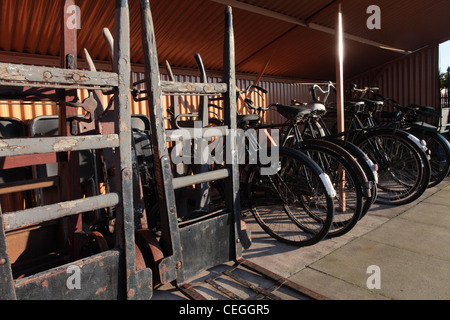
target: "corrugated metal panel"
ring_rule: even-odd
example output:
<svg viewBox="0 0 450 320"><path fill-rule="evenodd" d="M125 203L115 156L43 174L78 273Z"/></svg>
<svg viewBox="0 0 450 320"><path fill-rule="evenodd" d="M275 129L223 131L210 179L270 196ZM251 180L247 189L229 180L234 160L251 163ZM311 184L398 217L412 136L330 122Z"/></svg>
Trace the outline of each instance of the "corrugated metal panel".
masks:
<svg viewBox="0 0 450 320"><path fill-rule="evenodd" d="M266 107L270 104L274 103L289 104L292 99L305 102L310 101L309 85L282 82L266 81L262 81L258 85L268 90L268 94L261 97L257 94L253 94L249 97L254 101L255 105L260 105ZM57 115L57 104L46 102L48 103L37 102L31 103L27 102L25 103L0 101L0 117L14 117L26 121L41 115ZM198 111L199 100L199 96L179 96L180 109L180 113L188 113ZM144 101L137 102L132 100L132 114L143 114L149 116L148 112L147 103ZM267 112L264 118L264 122L269 124L280 123L286 120L276 112L271 110ZM175 80L182 82L200 82L199 76L186 75L175 75ZM244 89L254 82L247 79L238 79L237 83L238 89ZM242 100L238 100L238 112L242 114L247 114L251 111L246 108ZM144 78L144 73L132 73L132 81L135 82ZM88 92L84 90L80 90L78 94L81 101L88 97ZM207 82L214 83L221 82L221 77L209 77ZM110 96L102 96L102 105L107 107ZM170 98L166 96L163 102L163 106L167 109L170 104ZM216 111L219 117L223 119L223 112L220 110ZM162 80L167 80L166 75L162 74ZM80 107L80 114L84 113Z"/></svg>
<svg viewBox="0 0 450 320"><path fill-rule="evenodd" d="M266 69L266 74L307 79L333 80L335 76L335 43L333 35L309 29L290 23L236 8L233 12L236 43L236 63L238 72L259 73L270 57L270 62ZM450 22L448 15L450 4L448 0L425 1L421 0L348 0L343 2L344 30L350 34L404 49L415 50L436 41L449 37ZM196 68L193 54L200 51L208 70L222 70L223 12L224 5L208 0L151 0L160 63L167 59L174 66L185 68ZM54 56L58 56L60 40L60 1L36 0L1 0L0 5L0 50ZM79 58L83 58L83 48L87 48L94 59L104 61L109 59L109 52L101 34L103 26L113 30L114 1L102 0L95 1L77 0L81 13L81 28L78 35ZM307 21L334 29L336 16L333 0L308 1L304 0L241 0L239 1L299 19L312 19ZM397 58L398 54L349 40L347 44L345 76L350 77ZM130 0L131 57L133 63L142 63L139 0ZM370 30L366 27L367 7L373 3L381 7L382 30ZM326 8L316 15L322 8Z"/></svg>
<svg viewBox="0 0 450 320"><path fill-rule="evenodd" d="M402 49L414 51L431 43L442 39L448 37L448 30L449 24L448 15L450 11L450 2L447 0L426 1L422 0L398 0L394 1L390 0L360 0L356 1L343 1L342 6L344 30L349 33L367 39ZM368 19L371 14L367 14L367 8L372 5L376 5L380 8L381 14L381 29L369 29L366 24ZM334 29L336 17L335 10L328 10L324 13L311 21Z"/></svg>
<svg viewBox="0 0 450 320"><path fill-rule="evenodd" d="M382 95L396 100L403 105L413 104L428 105L438 108L439 104L439 85L438 70L439 48L438 44L435 44L408 56L402 58L374 69L350 80L347 84L354 83L361 87L367 86L378 87Z"/></svg>

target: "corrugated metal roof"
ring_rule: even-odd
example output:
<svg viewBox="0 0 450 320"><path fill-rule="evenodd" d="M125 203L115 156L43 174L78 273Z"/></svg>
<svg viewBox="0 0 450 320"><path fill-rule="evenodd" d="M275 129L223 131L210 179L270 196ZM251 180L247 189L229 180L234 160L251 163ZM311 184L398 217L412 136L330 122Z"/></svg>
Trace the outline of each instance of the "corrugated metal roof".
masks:
<svg viewBox="0 0 450 320"><path fill-rule="evenodd" d="M335 40L333 35L240 9L235 8L233 12L236 43L236 63L238 72L259 73L267 63L266 74L288 77L324 80L333 80L335 76ZM450 37L450 0L427 1L423 0L343 0L344 29L347 33L402 49L413 51L434 42ZM223 11L224 5L210 0L150 0L155 25L158 54L161 64L167 59L174 66L184 68L196 68L194 53L200 52L208 70L220 70L222 66L223 26L224 22ZM51 56L59 55L60 33L60 2L44 0L1 0L0 5L0 50ZM76 0L81 10L81 28L78 35L79 59L83 58L83 47L87 48L94 60L109 60L109 52L101 34L103 26L113 30L114 10L114 1L102 0L95 1ZM334 29L336 15L335 8L337 1L329 0L310 1L304 0L240 0L239 2L268 10L290 17ZM350 40L346 40L345 77L352 77L385 62L398 58L401 54ZM143 63L141 45L139 0L129 0L131 23L131 54L133 63ZM381 10L381 30L369 30L366 26L368 5L378 5Z"/></svg>

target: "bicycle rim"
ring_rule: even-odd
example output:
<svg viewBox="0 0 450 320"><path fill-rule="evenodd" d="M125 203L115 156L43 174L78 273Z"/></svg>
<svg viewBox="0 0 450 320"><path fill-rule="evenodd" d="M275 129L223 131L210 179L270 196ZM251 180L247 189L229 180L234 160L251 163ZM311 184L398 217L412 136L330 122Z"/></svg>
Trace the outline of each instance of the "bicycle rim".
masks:
<svg viewBox="0 0 450 320"><path fill-rule="evenodd" d="M315 162L316 162L323 171L328 174L336 192L334 199L335 212L332 226L327 237L335 237L340 236L348 232L354 227L361 216L363 207L362 194L362 189L356 174L348 163L341 157L337 153L327 149L316 146L302 146L300 150L307 155Z"/></svg>
<svg viewBox="0 0 450 320"><path fill-rule="evenodd" d="M439 137L433 134L425 133L424 137L423 137L426 142L427 147L430 151L430 161L431 173L430 182L428 186L429 188L437 185L449 174L450 166L450 152L448 142L444 140L439 139Z"/></svg>
<svg viewBox="0 0 450 320"><path fill-rule="evenodd" d="M426 157L411 141L406 138L396 134L380 132L371 134L358 145L379 167L378 174L378 189L377 202L387 204L392 204L397 205L409 203L421 196L425 190L429 180L429 170L427 171Z"/></svg>
<svg viewBox="0 0 450 320"><path fill-rule="evenodd" d="M287 150L287 148L281 148L280 153L278 173L271 175L261 175L261 165L254 165L250 170L248 182L248 194L251 211L259 225L271 236L279 241L298 246L308 246L317 243L327 235L332 223L334 212L334 204L320 175L321 171L316 164L296 150Z"/></svg>

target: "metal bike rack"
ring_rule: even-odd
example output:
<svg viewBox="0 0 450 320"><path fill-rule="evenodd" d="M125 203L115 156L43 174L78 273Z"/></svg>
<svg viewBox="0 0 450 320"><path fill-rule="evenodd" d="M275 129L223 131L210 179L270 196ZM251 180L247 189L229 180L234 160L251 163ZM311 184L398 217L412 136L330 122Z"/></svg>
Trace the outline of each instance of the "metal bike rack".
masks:
<svg viewBox="0 0 450 320"><path fill-rule="evenodd" d="M15 92L12 96L25 98L32 92L38 99L41 87L50 92L50 97L67 101L60 104L60 136L0 139L0 156L3 168L28 165L33 165L60 162L60 167L74 169L60 179L60 202L13 212L0 213L0 299L149 299L152 295L152 271L148 268L138 268L136 261L134 211L133 209L132 140L129 91L130 85L130 51L129 10L127 0L116 0L115 30L114 71L110 72L76 70L76 40L73 45L73 31L63 28L62 51L65 68L56 68L0 63L0 92ZM20 279L13 279L11 263L7 248L6 232L58 219L66 219L71 222L66 240L72 260L66 264L45 270ZM71 135L65 124L65 119L71 115L70 100L64 97L69 91L77 89L104 90L114 93L114 121L116 130L104 130L103 134ZM76 185L79 181L76 174L78 153L83 150L108 150L113 156L109 161L115 164L115 186L105 194L82 198L76 198ZM77 259L77 233L83 232L77 228L84 212L114 206L116 221L116 238L114 248L110 249L103 248L100 253ZM70 288L65 284L73 266L82 269L80 281L81 290ZM60 1L64 8L75 3L70 0ZM30 181L25 181L25 188L30 185ZM61 89L64 93L61 99Z"/></svg>
<svg viewBox="0 0 450 320"><path fill-rule="evenodd" d="M0 63L0 97L11 100L48 100L59 103L58 135L0 138L0 169L9 169L58 163L59 176L55 177L37 177L16 183L13 187L22 192L57 185L59 198L56 202L13 212L0 213L0 299L151 299L154 288L160 284L172 283L190 298L204 299L188 281L204 270L233 261L235 266L223 274L248 287L248 282L232 273L236 268L243 267L275 281L274 289L284 285L311 298L319 299L323 297L243 258L243 250L251 245L248 233L241 219L239 186L238 148L230 148L231 160L224 167L210 171L209 165L194 167L191 174L176 175L167 144L184 138L187 130L195 143L195 131L208 132L208 107L206 95L222 95L224 102L225 125L214 128L216 135L226 137L231 146L236 145L236 136L228 134L237 128L235 63L234 58L234 39L231 6L225 8L224 65L223 83L208 83L203 68L200 83L160 81L154 29L148 0L140 0L146 91L150 118L131 116L130 98L131 76L129 10L127 0L116 0L114 37L106 35L109 46L113 49L113 72L98 72L85 51L90 71L78 70L76 66L76 31L62 27L61 68L56 68ZM58 265L18 277L14 277L7 239L10 232L48 222L60 223L64 247ZM187 95L191 94L203 96L199 116L201 127L166 128L162 95ZM97 195L82 197L80 190L80 162L79 151L95 150L105 191ZM152 155L153 161L148 168L155 177L161 232L152 231L145 218L158 213L148 208L149 201L143 204L143 186L138 157L148 163ZM195 186L200 186L200 215L179 222L176 191ZM107 225L115 218L113 238L106 240L97 229L87 236L82 227L86 213L105 209ZM210 183L218 180L223 181L225 207L218 210L211 210L207 201ZM66 285L73 268L81 270L79 289ZM95 240L97 252L84 255L81 249L90 236ZM99 97L102 93L114 95L106 109L101 105ZM76 102L78 89L89 90L89 96L82 102ZM269 298L273 297L270 290L259 289L250 284L252 290ZM64 20L68 6L74 5L74 0L61 0ZM81 106L88 113L82 118L76 113ZM75 119L84 126L74 125L68 120ZM207 281L218 288L216 278ZM199 67L202 60L197 56Z"/></svg>
<svg viewBox="0 0 450 320"><path fill-rule="evenodd" d="M160 78L154 31L149 2L142 0L141 7L143 38L143 48L145 64L146 91L148 98L148 102L154 151L156 181L158 190L162 233L160 243L164 258L158 262L159 277L162 283L168 283L174 281L180 286L200 271L212 266L238 258L242 253L241 240L248 235L241 230L240 221L238 164L236 160L223 169L191 175L174 177L167 143L176 136L180 129L166 130L164 123L164 112L162 104L163 93L170 94L191 94L208 95L223 94L227 111L226 127L218 128L225 135L228 129L236 129L236 112L234 58L234 44L231 12L231 8L227 8L226 15L225 47L224 54L224 78L223 83L212 84L196 83L179 83L172 81L161 82ZM226 208L218 212L211 212L197 220L186 223L182 225L178 223L175 190L192 185L203 183L224 178L225 189L228 196L226 200ZM207 128L201 128L202 132ZM188 130L195 128L184 128Z"/></svg>
<svg viewBox="0 0 450 320"><path fill-rule="evenodd" d="M249 234L241 223L241 213L239 193L239 173L237 148L232 148L232 162L226 164L223 169L212 170L207 167L188 175L176 175L176 166L171 163L168 143L181 138L187 139L183 133L191 132L190 138L194 139L194 129L206 132L208 123L207 100L200 104L200 111L197 115L202 125L198 128L166 128L164 121L163 95L184 95L193 94L203 96L223 95L225 124L221 127L214 127L224 136L237 127L235 62L234 61L234 39L231 7L225 8L225 30L223 63L224 74L222 83L206 83L206 76L203 69L200 83L186 83L171 81L161 81L159 71L155 37L149 1L141 0L141 7L146 89L140 92L147 95L151 127L151 132L154 148L155 173L159 199L159 211L161 219L161 237L159 241L160 247L155 246L154 237L149 245L152 249L154 269L161 284L172 283L190 299L206 299L189 281L202 271L229 262L235 262L234 268L244 267L276 282L278 287L284 285L314 299L325 298L267 270L243 258L243 249L250 246ZM182 222L178 222L178 213L176 191L184 188L223 179L225 202L225 208L217 211L207 211L201 216ZM230 272L224 274L247 286L247 282L240 280ZM225 296L234 299L239 297L221 289ZM215 278L206 281L218 289ZM199 188L201 196L205 194L205 189ZM256 289L260 294L265 290ZM236 137L228 137L228 142ZM199 67L203 64L198 60Z"/></svg>

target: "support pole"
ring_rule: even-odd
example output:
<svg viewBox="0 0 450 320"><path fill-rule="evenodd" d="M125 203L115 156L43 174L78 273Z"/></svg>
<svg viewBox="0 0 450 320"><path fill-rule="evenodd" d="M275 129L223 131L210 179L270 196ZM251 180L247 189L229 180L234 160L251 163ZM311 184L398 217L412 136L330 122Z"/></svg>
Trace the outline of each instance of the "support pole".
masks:
<svg viewBox="0 0 450 320"><path fill-rule="evenodd" d="M64 69L77 69L77 29L68 25L68 21L70 17L70 7L75 7L75 0L61 0L61 26L60 67ZM60 197L59 201L67 201L81 198L80 181L79 154L76 150L75 152L68 152L68 162L60 163L59 169L60 183ZM82 216L78 215L70 218L70 234L68 235L73 259L76 260L80 258L81 243L80 242L83 236L82 227ZM67 119L78 116L78 108L72 107L61 102L59 110L59 134L62 136L68 136L72 135L70 124L67 123ZM61 100L66 101L74 101L77 97L77 90L61 90Z"/></svg>
<svg viewBox="0 0 450 320"><path fill-rule="evenodd" d="M345 124L344 123L344 81L343 72L344 50L344 37L343 28L342 9L342 5L340 1L337 6L336 31L337 54L336 63L336 80L337 102L337 124L338 134L344 131ZM340 177L342 174L342 178L339 184L339 210L346 211L345 182L345 172L343 172L341 166L339 169Z"/></svg>
<svg viewBox="0 0 450 320"><path fill-rule="evenodd" d="M337 124L338 132L340 133L344 131L344 82L343 72L344 50L343 32L342 9L340 2L337 7L336 34L337 51L336 66L336 80L337 102Z"/></svg>

